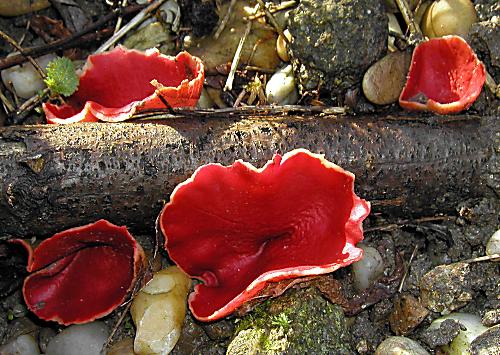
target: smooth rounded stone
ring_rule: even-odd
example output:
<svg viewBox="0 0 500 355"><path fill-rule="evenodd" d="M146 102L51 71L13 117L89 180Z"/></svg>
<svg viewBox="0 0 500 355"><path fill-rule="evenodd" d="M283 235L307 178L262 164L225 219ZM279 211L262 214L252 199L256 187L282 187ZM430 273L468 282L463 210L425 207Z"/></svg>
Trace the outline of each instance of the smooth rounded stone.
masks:
<svg viewBox="0 0 500 355"><path fill-rule="evenodd" d="M385 105L397 102L405 84L412 57L410 52L405 52L396 51L387 55L372 65L366 72L363 78L362 86L364 94L369 101L378 105Z"/></svg>
<svg viewBox="0 0 500 355"><path fill-rule="evenodd" d="M288 52L288 44L285 40L285 36L287 38L289 42L293 39L288 29L283 30L284 37L280 34L277 39L276 44L276 50L278 55L282 61L287 62L291 59L290 58Z"/></svg>
<svg viewBox="0 0 500 355"><path fill-rule="evenodd" d="M5 86L10 89L13 88L17 96L27 99L32 97L39 91L45 88L45 84L43 80L32 64L28 62L21 65L17 65L7 69L2 70L0 75ZM48 54L35 59L42 68L46 68L47 64L56 57L54 54Z"/></svg>
<svg viewBox="0 0 500 355"><path fill-rule="evenodd" d="M169 30L164 27L160 22L153 22L139 29L128 36L123 43L124 46L130 49L135 49L143 51L147 49L157 47L163 54L173 54L176 45L173 42L173 38Z"/></svg>
<svg viewBox="0 0 500 355"><path fill-rule="evenodd" d="M18 337L6 344L0 347L0 355L39 355L40 353L37 343L32 335L25 334Z"/></svg>
<svg viewBox="0 0 500 355"><path fill-rule="evenodd" d="M300 92L318 89L330 93L332 97L343 97L344 93L360 84L364 73L370 65L383 56L387 52L388 21L383 4L379 1L351 0L338 1L334 0L302 0L298 6L290 12L288 29L293 38L289 48L296 79L298 83Z"/></svg>
<svg viewBox="0 0 500 355"><path fill-rule="evenodd" d="M54 329L47 327L45 327L40 329L38 336L38 343L41 351L44 353L46 352L48 344L51 340L53 338L57 335L57 333Z"/></svg>
<svg viewBox="0 0 500 355"><path fill-rule="evenodd" d="M469 264L460 262L447 265L440 265L425 274L420 281L420 294L422 302L429 310L443 314L447 314L454 310L463 307L473 299L474 295L472 288L472 281L473 276Z"/></svg>
<svg viewBox="0 0 500 355"><path fill-rule="evenodd" d="M99 321L89 323L73 325L68 327L52 338L47 347L46 355L99 355L109 335L109 330L103 322Z"/></svg>
<svg viewBox="0 0 500 355"><path fill-rule="evenodd" d="M477 22L477 15L473 3L469 0L440 0L433 3L426 11L421 22L422 31L428 38L442 37L448 35L457 35L465 38L473 23Z"/></svg>
<svg viewBox="0 0 500 355"><path fill-rule="evenodd" d="M272 104L287 105L293 104L297 103L299 96L296 88L294 75L293 72L292 67L293 66L289 65L284 68L277 71L273 74L269 80L266 85L265 92L267 101Z"/></svg>
<svg viewBox="0 0 500 355"><path fill-rule="evenodd" d="M446 355L457 355L470 354L471 343L480 335L485 332L488 328L483 325L479 316L472 314L455 312L433 321L427 330L437 329L445 320L452 319L459 322L464 327L459 332L457 336L447 345L442 346L441 349Z"/></svg>
<svg viewBox="0 0 500 355"><path fill-rule="evenodd" d="M49 0L2 0L0 3L0 16L17 16L40 10L46 8L50 6Z"/></svg>
<svg viewBox="0 0 500 355"><path fill-rule="evenodd" d="M490 238L487 243L486 248L486 254L489 255L500 254L500 230L497 230Z"/></svg>
<svg viewBox="0 0 500 355"><path fill-rule="evenodd" d="M496 355L500 354L500 325L498 325L488 329L476 338L471 344L471 355Z"/></svg>
<svg viewBox="0 0 500 355"><path fill-rule="evenodd" d="M363 258L357 262L352 264L352 269L354 282L354 286L357 291L362 291L368 288L372 283L383 275L384 269L384 263L383 259L378 250L372 247L360 244L356 245L363 250Z"/></svg>
<svg viewBox="0 0 500 355"><path fill-rule="evenodd" d="M176 344L181 334L186 312L186 299L191 283L191 281L187 275L175 266L171 266L154 273L153 277L141 291L136 294L132 303L130 311L133 320L136 326L136 333L134 341L134 352L141 355L163 354L170 353Z"/></svg>
<svg viewBox="0 0 500 355"><path fill-rule="evenodd" d="M384 340L377 348L374 355L430 355L419 343L411 339L405 337L397 336L393 336Z"/></svg>

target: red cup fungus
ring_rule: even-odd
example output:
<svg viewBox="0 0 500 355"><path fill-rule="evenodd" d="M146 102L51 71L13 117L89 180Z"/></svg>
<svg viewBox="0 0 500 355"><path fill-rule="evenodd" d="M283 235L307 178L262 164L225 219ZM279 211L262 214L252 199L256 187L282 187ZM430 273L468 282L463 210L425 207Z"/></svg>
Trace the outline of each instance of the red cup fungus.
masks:
<svg viewBox="0 0 500 355"><path fill-rule="evenodd" d="M170 107L192 107L196 105L202 90L204 78L204 66L200 59L185 52L179 53L175 58L161 54L157 49L150 49L145 52L134 50L129 50L124 47L119 46L111 51L89 56L80 79L78 90L73 95L69 97L66 104L60 105L44 103L43 107L48 123L66 124L65 123L106 121L115 122L127 120L134 114L148 109L165 108L167 102Z"/></svg>
<svg viewBox="0 0 500 355"><path fill-rule="evenodd" d="M23 244L31 257L27 269L31 274L24 280L23 295L28 308L40 318L66 325L89 322L108 314L123 302L132 287L145 260L143 250L126 228L114 225L105 220L100 220L95 223L70 229L56 234L50 238L45 240L33 251L28 243Z"/></svg>
<svg viewBox="0 0 500 355"><path fill-rule="evenodd" d="M359 260L362 256L362 250L354 245L363 239L362 222L370 211L370 204L353 193L354 175L318 155L299 148L282 156L278 154L261 169L240 160L227 167L217 164L209 164L201 167L186 181L177 186L160 215L160 227L166 239L165 246L172 260L187 274L204 282L197 285L189 298L189 306L194 316L200 321L211 321L227 316L246 302L256 297L266 284L286 279L328 273Z"/></svg>
<svg viewBox="0 0 500 355"><path fill-rule="evenodd" d="M446 36L439 38L434 38L417 45L413 53L410 69L406 84L399 98L399 102L402 107L411 110L431 111L440 114L457 113L470 107L479 95L486 78L485 67L464 39L458 36Z"/></svg>

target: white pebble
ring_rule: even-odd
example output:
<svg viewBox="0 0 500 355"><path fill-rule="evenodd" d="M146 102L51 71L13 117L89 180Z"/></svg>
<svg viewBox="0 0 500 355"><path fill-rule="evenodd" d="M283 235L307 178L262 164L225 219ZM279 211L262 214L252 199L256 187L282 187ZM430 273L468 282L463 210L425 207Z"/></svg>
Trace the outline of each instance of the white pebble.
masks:
<svg viewBox="0 0 500 355"><path fill-rule="evenodd" d="M368 288L372 283L383 275L384 269L384 262L382 257L378 251L374 248L369 246L359 244L356 246L364 250L363 258L359 261L352 264L353 275L354 281L354 286L357 291L362 291Z"/></svg>
<svg viewBox="0 0 500 355"><path fill-rule="evenodd" d="M489 255L500 254L500 230L497 230L490 238L487 243L486 248L486 254Z"/></svg>
<svg viewBox="0 0 500 355"><path fill-rule="evenodd" d="M274 73L267 83L265 91L267 100L269 103L281 105L291 105L297 103L299 97L298 92L295 85L295 80L293 73L292 67L293 66L289 65L282 69L281 69Z"/></svg>
<svg viewBox="0 0 500 355"><path fill-rule="evenodd" d="M374 355L429 355L429 353L418 343L412 339L400 336L391 336L383 341L377 348Z"/></svg>
<svg viewBox="0 0 500 355"><path fill-rule="evenodd" d="M3 355L39 355L40 353L38 346L35 340L31 335L26 334L20 336L8 343L0 347L0 354Z"/></svg>
<svg viewBox="0 0 500 355"><path fill-rule="evenodd" d="M47 347L46 355L99 355L109 335L109 331L104 323L99 321L89 323L70 326L54 337L49 343Z"/></svg>
<svg viewBox="0 0 500 355"><path fill-rule="evenodd" d="M35 95L36 93L45 88L45 84L43 80L31 63L27 62L19 66L19 65L3 70L1 73L2 80L6 87L10 89L13 85L15 92L19 97L27 99ZM45 69L47 65L52 59L57 57L51 53L35 59L41 67Z"/></svg>

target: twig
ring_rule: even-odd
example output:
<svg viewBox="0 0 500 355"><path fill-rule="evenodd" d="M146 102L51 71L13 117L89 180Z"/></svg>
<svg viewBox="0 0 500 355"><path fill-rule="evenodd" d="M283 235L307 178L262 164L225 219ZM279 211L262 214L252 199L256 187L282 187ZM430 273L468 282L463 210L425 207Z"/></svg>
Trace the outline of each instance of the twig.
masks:
<svg viewBox="0 0 500 355"><path fill-rule="evenodd" d="M32 110L44 100L47 95L48 97L49 89L46 87L43 91L24 102L16 111L11 113L12 118L11 119L12 124L19 124L23 123L25 119Z"/></svg>
<svg viewBox="0 0 500 355"><path fill-rule="evenodd" d="M406 0L395 0L404 19L407 25L410 32L408 43L411 45L415 45L424 41L424 37L420 28L418 24L416 23L415 18Z"/></svg>
<svg viewBox="0 0 500 355"><path fill-rule="evenodd" d="M149 17L151 12L155 11L158 7L162 5L167 0L157 0L150 4L150 5L143 9L123 27L95 51L96 54L104 52L112 46L126 34L132 29L138 25L148 17Z"/></svg>
<svg viewBox="0 0 500 355"><path fill-rule="evenodd" d="M214 34L214 38L217 40L227 24L229 20L235 4L236 4L236 0L231 0L230 5L229 3L228 9L223 19L219 25L215 33Z"/></svg>
<svg viewBox="0 0 500 355"><path fill-rule="evenodd" d="M486 69L485 68L486 78L486 85L491 92L498 98L500 98L500 90L497 89L497 85L494 79Z"/></svg>
<svg viewBox="0 0 500 355"><path fill-rule="evenodd" d="M160 100L165 106L168 110L171 115L175 115L175 112L172 106L171 106L163 95L160 90L164 87L164 86L155 79L154 79L149 83L156 88L155 91L155 92Z"/></svg>
<svg viewBox="0 0 500 355"><path fill-rule="evenodd" d="M290 44L290 41L286 36L283 31L282 27L279 25L274 16L269 10L263 0L257 0L258 4L263 8L267 18L271 23L278 33L278 34L282 36L284 40L287 44Z"/></svg>
<svg viewBox="0 0 500 355"><path fill-rule="evenodd" d="M246 94L247 93L245 89L242 89L242 90L238 96L237 97L233 105L233 107L238 107Z"/></svg>
<svg viewBox="0 0 500 355"><path fill-rule="evenodd" d="M94 31L101 27L119 14L124 15L130 14L138 11L144 6L132 5L122 9L116 9L109 13L105 16L90 25L84 29L68 37L55 41L51 43L39 46L24 48L25 54L31 56L37 57L54 51L70 48L81 45L80 38L82 42L92 41L96 41L100 36L104 36L105 34L99 32L95 33L88 33ZM20 64L26 61L26 58L20 54L1 59L0 60L0 70L8 68L12 66Z"/></svg>
<svg viewBox="0 0 500 355"><path fill-rule="evenodd" d="M274 7L268 9L270 13L274 14L274 13L293 7L297 5L297 1L293 0L289 1L285 1L276 6L272 6ZM255 14L247 17L248 20L252 20L260 18L266 16L266 12L259 12Z"/></svg>
<svg viewBox="0 0 500 355"><path fill-rule="evenodd" d="M399 288L398 289L398 293L401 293L404 285L404 283L409 272L411 264L416 254L418 248L419 247L415 246L412 253L410 257L404 273L400 282Z"/></svg>
<svg viewBox="0 0 500 355"><path fill-rule="evenodd" d="M9 114L9 113L14 111L15 109L13 105L8 98L4 95L2 90L0 90L0 99L2 102L6 110L6 113Z"/></svg>
<svg viewBox="0 0 500 355"><path fill-rule="evenodd" d="M228 91L232 90L232 87L234 79L235 73L237 69L241 56L241 52L244 44L247 37L250 32L252 26L252 22L250 20L247 24L243 37L241 38L232 61L231 68L227 78L226 83L224 87L224 91Z"/></svg>
<svg viewBox="0 0 500 355"><path fill-rule="evenodd" d="M363 231L366 233L378 231L389 231L407 226L413 224L417 224L429 222L436 222L447 221L455 218L451 216L433 216L431 217L423 217L418 219L412 220L404 220L397 223L389 224L367 228Z"/></svg>
<svg viewBox="0 0 500 355"><path fill-rule="evenodd" d="M470 263L488 261L500 261L500 254L493 254L491 255L487 255L463 261L462 262L466 263Z"/></svg>
<svg viewBox="0 0 500 355"><path fill-rule="evenodd" d="M117 33L119 30L121 26L123 20L123 16L120 15L117 20L114 31L114 33ZM123 0L120 6L123 8L127 6L127 0Z"/></svg>
<svg viewBox="0 0 500 355"><path fill-rule="evenodd" d="M31 56L27 55L22 47L11 37L2 31L0 29L0 37L6 41L15 48L24 56L26 57L38 72L44 80L46 76L44 71L40 66Z"/></svg>

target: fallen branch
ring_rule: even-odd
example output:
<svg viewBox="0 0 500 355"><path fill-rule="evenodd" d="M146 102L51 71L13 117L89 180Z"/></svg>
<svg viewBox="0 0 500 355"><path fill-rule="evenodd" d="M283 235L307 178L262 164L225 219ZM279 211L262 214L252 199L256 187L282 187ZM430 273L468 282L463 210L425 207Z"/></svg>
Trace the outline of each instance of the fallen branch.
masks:
<svg viewBox="0 0 500 355"><path fill-rule="evenodd" d="M301 147L317 153L324 153L328 159L356 174L356 192L362 197L371 201L373 214L411 218L454 212L456 205L466 199L483 196L491 192L487 185L489 163L495 158L495 136L498 132L498 119L463 116L444 117L438 116L419 119L408 117L374 117L356 118L345 116L272 116L261 113L245 116L242 110L232 110L233 114L214 111L199 113L176 111L186 117L156 114L154 123L87 124L8 127L0 128L0 236L46 236L61 230L105 218L116 224L126 225L135 232L143 230L153 232L156 216L176 185L186 179L202 164L217 162L228 165L240 158L261 167L276 152L282 153Z"/></svg>

